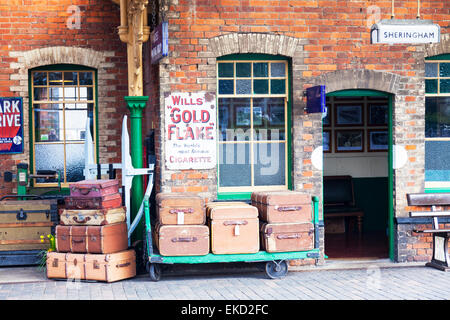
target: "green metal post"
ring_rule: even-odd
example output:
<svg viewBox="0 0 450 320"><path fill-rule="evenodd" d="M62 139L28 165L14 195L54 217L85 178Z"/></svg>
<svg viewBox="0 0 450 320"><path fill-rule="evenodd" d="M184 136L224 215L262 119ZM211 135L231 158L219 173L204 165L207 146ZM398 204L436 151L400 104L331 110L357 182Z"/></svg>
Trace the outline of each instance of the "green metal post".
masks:
<svg viewBox="0 0 450 320"><path fill-rule="evenodd" d="M28 170L28 164L24 163L19 163L17 166L17 194L20 195L26 195L27 193L28 177L29 179Z"/></svg>
<svg viewBox="0 0 450 320"><path fill-rule="evenodd" d="M137 169L143 167L143 157L142 124L142 114L148 100L148 96L125 96L124 98L127 103L127 106L130 111L130 150L133 167ZM134 177L131 189L131 221L135 218L143 199L143 177L140 175ZM135 229L133 239L136 240L142 240L143 228L141 222Z"/></svg>

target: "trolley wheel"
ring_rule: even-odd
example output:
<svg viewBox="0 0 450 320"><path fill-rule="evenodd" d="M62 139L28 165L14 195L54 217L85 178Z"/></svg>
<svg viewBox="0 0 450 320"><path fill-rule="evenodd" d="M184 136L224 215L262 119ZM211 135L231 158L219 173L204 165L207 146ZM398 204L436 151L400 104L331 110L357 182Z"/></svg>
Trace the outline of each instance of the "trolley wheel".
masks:
<svg viewBox="0 0 450 320"><path fill-rule="evenodd" d="M157 282L155 281L159 281L161 278L161 267L157 264L150 264L149 262L149 275L151 280Z"/></svg>
<svg viewBox="0 0 450 320"><path fill-rule="evenodd" d="M279 279L285 277L288 271L288 265L286 261L284 260L280 260L282 261L268 261L265 266L265 270L268 277L272 279Z"/></svg>

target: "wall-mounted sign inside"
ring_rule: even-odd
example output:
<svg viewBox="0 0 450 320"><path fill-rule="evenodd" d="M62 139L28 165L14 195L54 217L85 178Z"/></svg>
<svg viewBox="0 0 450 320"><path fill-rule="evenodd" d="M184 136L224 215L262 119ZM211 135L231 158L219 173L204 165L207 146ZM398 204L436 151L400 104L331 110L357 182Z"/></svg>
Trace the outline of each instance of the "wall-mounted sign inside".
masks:
<svg viewBox="0 0 450 320"><path fill-rule="evenodd" d="M426 43L435 43L440 42L440 26L437 24L433 24L432 20L400 20L393 19L389 20L382 20L372 26L371 31L371 41L373 44L380 43L388 43L392 44L397 43L409 43L413 44Z"/></svg>
<svg viewBox="0 0 450 320"><path fill-rule="evenodd" d="M164 21L157 26L151 33L151 63L154 64L164 57L168 55L168 22Z"/></svg>
<svg viewBox="0 0 450 320"><path fill-rule="evenodd" d="M23 101L21 97L11 97L9 98L0 98L0 154L23 153Z"/></svg>
<svg viewBox="0 0 450 320"><path fill-rule="evenodd" d="M320 86L316 86L308 88L306 90L307 103L306 108L307 113L325 113L327 112L326 107L326 95L325 86L323 85L318 85Z"/></svg>
<svg viewBox="0 0 450 320"><path fill-rule="evenodd" d="M183 169L210 169L216 167L216 150L217 146L216 135L216 100L214 94L202 92L196 93L172 93L165 98L165 160L167 168L176 170Z"/></svg>

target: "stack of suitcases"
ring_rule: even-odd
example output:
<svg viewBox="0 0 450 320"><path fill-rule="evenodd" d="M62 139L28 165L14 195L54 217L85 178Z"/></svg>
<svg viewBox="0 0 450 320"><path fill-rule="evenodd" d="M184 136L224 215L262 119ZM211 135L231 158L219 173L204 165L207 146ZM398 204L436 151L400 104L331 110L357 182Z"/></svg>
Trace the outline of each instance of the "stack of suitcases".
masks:
<svg viewBox="0 0 450 320"><path fill-rule="evenodd" d="M47 252L47 278L68 279L93 280L112 282L136 276L136 257L134 249L128 250L128 233L126 221L126 210L122 205L122 198L119 192L119 182L115 180L86 180L70 184L70 196L65 198L65 209L60 211L60 224L56 226L56 252Z"/></svg>
<svg viewBox="0 0 450 320"><path fill-rule="evenodd" d="M268 252L282 252L312 250L314 246L314 227L312 223L311 196L300 192L290 191L273 191L271 192L253 192L251 196L252 205L258 208L260 220L261 239L262 249Z"/></svg>

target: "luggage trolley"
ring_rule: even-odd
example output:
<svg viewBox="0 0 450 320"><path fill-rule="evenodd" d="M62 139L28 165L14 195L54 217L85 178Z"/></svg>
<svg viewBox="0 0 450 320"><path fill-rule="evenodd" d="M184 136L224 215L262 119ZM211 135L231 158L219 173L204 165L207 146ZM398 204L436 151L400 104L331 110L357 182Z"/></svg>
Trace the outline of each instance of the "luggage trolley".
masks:
<svg viewBox="0 0 450 320"><path fill-rule="evenodd" d="M148 272L151 280L158 281L162 278L161 265L168 264L188 264L211 263L238 262L265 263L265 271L267 276L272 279L277 279L282 278L288 273L288 265L287 261L296 259L319 258L319 252L318 205L319 199L315 196L312 197L314 234L314 249L306 251L282 252L271 253L264 251L260 251L256 253L242 254L216 254L210 253L206 255L198 256L161 256L153 247L151 224L149 209L149 197L146 195L143 202L144 206L145 226L145 246L144 250L146 266Z"/></svg>

